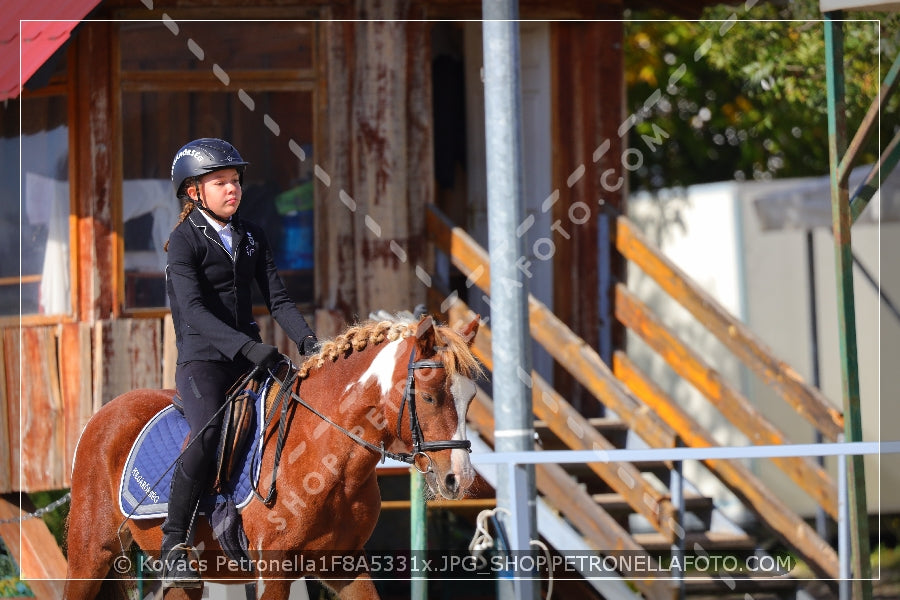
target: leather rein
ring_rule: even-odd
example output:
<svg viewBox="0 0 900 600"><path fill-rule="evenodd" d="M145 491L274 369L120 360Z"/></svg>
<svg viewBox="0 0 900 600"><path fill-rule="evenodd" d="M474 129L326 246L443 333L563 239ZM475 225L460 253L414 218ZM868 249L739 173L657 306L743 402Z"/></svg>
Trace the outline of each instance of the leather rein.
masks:
<svg viewBox="0 0 900 600"><path fill-rule="evenodd" d="M277 410L281 407L272 478L267 496L263 498L254 488L255 495L268 506L274 500L276 477L285 440L288 403L286 399L290 398L338 430L358 444L380 454L382 464L387 458L412 465L422 474L432 471L432 461L426 452L461 449L471 453L471 440L461 440L425 441L417 413L415 391L415 370L427 368L444 368L443 362L432 360L415 360L416 349L414 346L409 358L407 379L398 414L397 429L397 438L401 436L403 410L408 404L410 433L412 442L412 451L408 453L396 453L388 451L382 442L377 446L365 440L337 423L303 400L301 396L292 389L299 372L291 366L283 381L272 375L275 380L279 381L280 389L266 418L263 431L267 432ZM415 459L422 455L427 461L427 465L423 470L418 467Z"/></svg>

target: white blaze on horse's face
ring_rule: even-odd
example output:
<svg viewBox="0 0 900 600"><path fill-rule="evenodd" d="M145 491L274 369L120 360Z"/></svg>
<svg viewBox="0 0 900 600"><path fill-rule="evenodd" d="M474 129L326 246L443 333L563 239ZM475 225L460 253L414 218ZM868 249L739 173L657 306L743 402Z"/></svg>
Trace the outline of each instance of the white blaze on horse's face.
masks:
<svg viewBox="0 0 900 600"><path fill-rule="evenodd" d="M466 440L466 421L465 417L468 407L476 392L476 385L472 380L456 373L452 378L451 391L458 417L457 431L451 439L456 440ZM474 471L467 451L462 449L452 449L451 454L451 469L458 479L460 491L464 491L474 482Z"/></svg>
<svg viewBox="0 0 900 600"><path fill-rule="evenodd" d="M359 377L358 382L364 386L369 380L374 378L379 385L381 390L382 396L386 396L390 391L393 385L393 376L399 352L399 347L403 340L399 339L387 344L380 350L366 371ZM348 389L356 384L352 383L348 385Z"/></svg>

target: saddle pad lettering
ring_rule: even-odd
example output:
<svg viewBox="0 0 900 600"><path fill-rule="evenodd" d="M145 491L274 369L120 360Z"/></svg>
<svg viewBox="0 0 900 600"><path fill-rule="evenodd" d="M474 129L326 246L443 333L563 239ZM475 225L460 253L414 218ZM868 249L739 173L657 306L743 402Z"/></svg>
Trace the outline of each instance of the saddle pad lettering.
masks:
<svg viewBox="0 0 900 600"><path fill-rule="evenodd" d="M189 426L183 415L173 406L169 405L155 415L143 428L130 450L121 479L119 494L120 509L125 516L134 519L148 519L165 517L167 513L170 487L174 465L190 432ZM239 453L236 462L236 468L229 483L229 490L214 497L211 493L201 499L201 511L209 515L214 507L230 497L239 510L248 504L253 496L253 491L258 482L261 457L257 451L263 426L261 399L265 397L265 390L261 390L254 403L253 428L254 434Z"/></svg>

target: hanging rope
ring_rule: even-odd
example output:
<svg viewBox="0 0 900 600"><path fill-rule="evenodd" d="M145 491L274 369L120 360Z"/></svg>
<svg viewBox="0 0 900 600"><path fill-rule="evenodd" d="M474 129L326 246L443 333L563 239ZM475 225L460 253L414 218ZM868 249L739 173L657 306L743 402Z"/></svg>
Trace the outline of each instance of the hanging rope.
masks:
<svg viewBox="0 0 900 600"><path fill-rule="evenodd" d="M494 539L491 535L488 528L488 521L493 520L501 538L505 537L501 530L502 526L496 518L496 513L501 512L508 516L511 516L510 510L500 507L481 511L476 518L476 529L468 548L471 555L477 557L485 551L494 547ZM540 540L531 539L528 544L541 548L545 555L548 566L552 564L549 548ZM553 587L553 578L552 565L548 570L548 584L546 600L551 600Z"/></svg>

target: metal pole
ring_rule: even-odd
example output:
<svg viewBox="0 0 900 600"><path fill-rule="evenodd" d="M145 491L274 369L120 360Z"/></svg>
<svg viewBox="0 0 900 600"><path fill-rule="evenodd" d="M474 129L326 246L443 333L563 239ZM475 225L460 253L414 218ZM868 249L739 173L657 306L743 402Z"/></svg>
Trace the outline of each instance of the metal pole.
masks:
<svg viewBox="0 0 900 600"><path fill-rule="evenodd" d="M807 282L810 317L810 326L809 330L810 338L811 383L815 388L820 388L820 370L818 324L817 307L814 233L812 229L806 229ZM816 530L820 537L827 540L827 514L822 506L818 506L816 512ZM815 433L815 441L820 444L823 440L823 434L816 428ZM817 457L817 464L824 466L825 462L824 457Z"/></svg>
<svg viewBox="0 0 900 600"><path fill-rule="evenodd" d="M516 232L524 216L521 97L518 8L517 0L483 0L483 36L488 233L491 279L490 294L490 317L493 334L492 349L494 364L492 379L494 393L495 447L497 451L521 451L533 449L533 416L530 391L532 366L527 298L529 287L525 274L518 266L520 259L525 256L523 239ZM498 471L497 506L509 511L513 518L507 520L506 530L512 529L516 539L512 552L529 551L529 543L536 529L534 467L530 464L525 469L526 506L515 505L515 489L508 470ZM529 574L516 572L517 580L498 580L498 597L507 600L517 597L524 600L535 598L537 591ZM523 522L522 511L528 516ZM521 522L527 523L522 532Z"/></svg>
<svg viewBox="0 0 900 600"><path fill-rule="evenodd" d="M838 545L839 571L839 600L850 600L850 579L852 575L851 571L849 518L848 493L847 457L843 456L838 460Z"/></svg>
<svg viewBox="0 0 900 600"><path fill-rule="evenodd" d="M838 177L840 162L847 148L846 129L846 110L843 68L843 35L841 11L825 12L826 68L830 170L837 287L837 294L845 436L849 442L862 441L862 429L860 403L851 237L852 220L849 201L849 188L847 176ZM854 456L848 459L850 525L854 571L854 598L869 600L872 596L869 533L863 456Z"/></svg>
<svg viewBox="0 0 900 600"><path fill-rule="evenodd" d="M507 469L511 513L507 526L509 545L513 557L516 561L521 561L526 552L531 550L530 540L534 538L535 520L531 513L536 513L533 487L529 487L529 467L533 472L533 467L521 464L509 463ZM538 573L524 571L517 567L514 571L514 597L523 600L538 598L538 589L533 578L539 577Z"/></svg>
<svg viewBox="0 0 900 600"><path fill-rule="evenodd" d="M686 596L685 574L683 568L685 553L685 531L684 527L685 517L685 508L683 466L683 461L674 461L670 477L670 488L671 500L675 513L676 523L672 524L673 532L675 538L671 548L672 556L678 560L673 561L677 566L670 569L677 580L677 600L685 600Z"/></svg>
<svg viewBox="0 0 900 600"><path fill-rule="evenodd" d="M426 507L423 490L423 478L418 469L410 467L410 548L412 555L419 558L412 563L420 566L427 557L427 534ZM410 595L411 600L427 600L427 573L411 572Z"/></svg>

